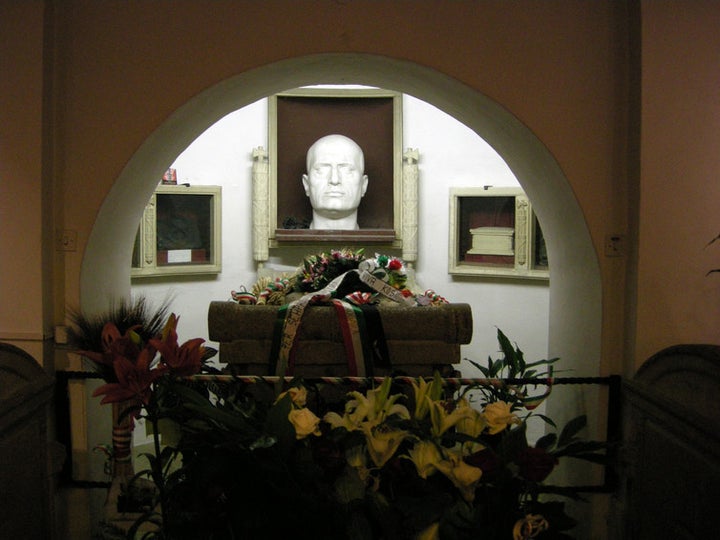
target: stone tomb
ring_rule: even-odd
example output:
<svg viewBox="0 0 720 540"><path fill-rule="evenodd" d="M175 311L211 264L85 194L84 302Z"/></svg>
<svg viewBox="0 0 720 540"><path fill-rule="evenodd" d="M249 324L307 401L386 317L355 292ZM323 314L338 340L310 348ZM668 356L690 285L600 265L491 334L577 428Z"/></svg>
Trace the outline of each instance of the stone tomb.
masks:
<svg viewBox="0 0 720 540"><path fill-rule="evenodd" d="M378 307L392 368L374 368L374 376L397 374L416 376L432 376L436 368L445 376L452 375L452 365L461 362L460 349L461 345L470 343L472 335L472 317L470 305L463 303L454 303L435 306L411 307L382 303ZM279 306L259 305L242 305L232 301L212 301L209 306L208 317L209 340L219 342L219 360L235 373L246 375L269 375L269 358ZM296 349L295 374L310 377L348 375L343 336L335 311L331 306L312 306L306 308L301 322Z"/></svg>

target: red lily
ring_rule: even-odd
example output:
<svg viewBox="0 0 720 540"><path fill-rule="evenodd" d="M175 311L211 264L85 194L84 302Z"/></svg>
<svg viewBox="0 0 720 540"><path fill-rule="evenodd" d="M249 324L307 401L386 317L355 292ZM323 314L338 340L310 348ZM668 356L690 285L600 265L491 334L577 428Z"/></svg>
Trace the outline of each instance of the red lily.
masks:
<svg viewBox="0 0 720 540"><path fill-rule="evenodd" d="M104 395L101 404L134 400L139 404L148 405L151 395L151 386L153 382L164 375L167 370L165 366L158 366L154 369L149 368L155 355L155 347L146 347L140 351L135 362L123 356L118 355L114 358L113 366L118 382L102 385L93 392L93 397Z"/></svg>
<svg viewBox="0 0 720 540"><path fill-rule="evenodd" d="M178 336L176 330L177 323L179 319L175 314L171 314L162 333L161 339L151 339L150 344L154 346L161 354L162 361L170 370L175 375L181 377L193 375L200 372L202 362L202 358L206 348L201 345L205 340L201 338L195 338L187 341L178 347Z"/></svg>
<svg viewBox="0 0 720 540"><path fill-rule="evenodd" d="M137 357L140 352L140 338L136 331L139 326L134 326L126 330L125 334L121 335L116 325L111 322L109 322L104 325L101 335L102 351L79 351L80 354L94 361L99 364L112 368L115 360L119 356L129 359L133 359Z"/></svg>

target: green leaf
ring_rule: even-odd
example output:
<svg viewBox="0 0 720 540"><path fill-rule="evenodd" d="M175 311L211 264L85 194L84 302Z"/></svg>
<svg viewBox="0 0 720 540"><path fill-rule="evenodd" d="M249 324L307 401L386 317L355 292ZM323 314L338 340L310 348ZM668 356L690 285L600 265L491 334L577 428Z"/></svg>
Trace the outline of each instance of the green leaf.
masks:
<svg viewBox="0 0 720 540"><path fill-rule="evenodd" d="M249 449L252 450L267 448L271 447L277 443L277 438L266 434L262 434L262 435L255 440L255 441L250 444Z"/></svg>
<svg viewBox="0 0 720 540"><path fill-rule="evenodd" d="M515 350L510 341L504 333L498 328L497 331L497 338L502 352L505 358L505 362L513 369L515 365Z"/></svg>
<svg viewBox="0 0 720 540"><path fill-rule="evenodd" d="M606 450L608 446L608 443L597 441L581 441L577 440L569 443L563 447L559 447L553 454L557 457L566 456L597 462L595 456L603 456L604 459L606 454L597 454L597 450Z"/></svg>
<svg viewBox="0 0 720 540"><path fill-rule="evenodd" d="M537 485L538 493L559 495L573 500L580 501L584 501L586 500L575 488L566 486L559 486L543 484Z"/></svg>
<svg viewBox="0 0 720 540"><path fill-rule="evenodd" d="M501 375L501 372L505 364L505 360L503 359L498 359L494 361L491 372L491 376L493 377L497 377Z"/></svg>
<svg viewBox="0 0 720 540"><path fill-rule="evenodd" d="M193 390L179 384L174 390L183 401L183 405L187 410L198 413L202 418L214 420L227 428L235 431L242 432L253 428L240 416L226 411L214 406L205 398Z"/></svg>
<svg viewBox="0 0 720 540"><path fill-rule="evenodd" d="M140 527L145 523L149 522L160 526L161 522L159 516L157 513L152 510L145 513L138 518L128 529L126 538L129 540L133 540L135 539ZM155 531L150 531L144 534L143 537L144 539L147 534L155 534Z"/></svg>
<svg viewBox="0 0 720 540"><path fill-rule="evenodd" d="M583 453L579 454L573 454L566 457L587 461L593 463L602 465L606 465L610 462L610 458L606 454L596 453Z"/></svg>
<svg viewBox="0 0 720 540"><path fill-rule="evenodd" d="M152 472L151 469L144 469L137 472L132 476L128 482L128 486L130 486L135 483L138 479L146 477L151 477Z"/></svg>
<svg viewBox="0 0 720 540"><path fill-rule="evenodd" d="M480 364L467 358L462 359L469 363L474 367L480 371L485 377L490 377L489 373L491 365L492 362L490 358L488 358L488 368L484 367Z"/></svg>
<svg viewBox="0 0 720 540"><path fill-rule="evenodd" d="M153 453L148 452L144 452L137 455L140 457L143 457L147 459L151 467L154 467L157 460L157 456Z"/></svg>
<svg viewBox="0 0 720 540"><path fill-rule="evenodd" d="M180 424L174 420L166 417L158 420L158 430L162 437L163 444L175 447L178 445L182 432ZM149 425L152 423L148 423L145 425Z"/></svg>
<svg viewBox="0 0 720 540"><path fill-rule="evenodd" d="M549 417L545 415L537 413L533 415L536 416L540 418L548 424L555 428L557 427L554 421Z"/></svg>
<svg viewBox="0 0 720 540"><path fill-rule="evenodd" d="M557 440L557 435L554 433L549 433L537 440L536 445L537 448L541 448L547 450L553 446Z"/></svg>
<svg viewBox="0 0 720 540"><path fill-rule="evenodd" d="M498 447L498 454L502 457L504 461L514 461L519 452L528 447L526 435L526 424L524 421L520 426L503 432L501 441Z"/></svg>
<svg viewBox="0 0 720 540"><path fill-rule="evenodd" d="M541 365L550 365L558 361L559 361L559 357L554 357L556 358L549 359L545 359L536 361L529 363L526 364L526 368L533 367Z"/></svg>
<svg viewBox="0 0 720 540"><path fill-rule="evenodd" d="M430 384L431 384L428 394L429 398L433 401L437 401L441 399L444 385L444 381L438 370L434 371L433 380Z"/></svg>
<svg viewBox="0 0 720 540"><path fill-rule="evenodd" d="M287 394L272 406L268 412L266 419L265 428L267 432L276 438L279 449L283 454L287 454L291 451L296 439L296 433L293 425L288 418L290 411L294 406L290 395Z"/></svg>
<svg viewBox="0 0 720 540"><path fill-rule="evenodd" d="M586 415L581 415L567 422L560 435L557 446L560 448L565 446L570 443L577 433L585 427L587 423L587 419Z"/></svg>

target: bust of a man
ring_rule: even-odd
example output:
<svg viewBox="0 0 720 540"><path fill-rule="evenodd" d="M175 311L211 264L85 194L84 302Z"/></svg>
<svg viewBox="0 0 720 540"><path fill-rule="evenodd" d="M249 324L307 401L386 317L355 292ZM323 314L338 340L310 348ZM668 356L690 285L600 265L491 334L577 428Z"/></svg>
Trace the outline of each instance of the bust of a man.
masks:
<svg viewBox="0 0 720 540"><path fill-rule="evenodd" d="M313 218L309 229L328 230L351 230L358 229L357 216L358 207L368 185L368 177L364 173L364 157L362 149L355 141L343 135L333 134L318 139L307 151L307 173L303 175L302 182L313 209Z"/></svg>

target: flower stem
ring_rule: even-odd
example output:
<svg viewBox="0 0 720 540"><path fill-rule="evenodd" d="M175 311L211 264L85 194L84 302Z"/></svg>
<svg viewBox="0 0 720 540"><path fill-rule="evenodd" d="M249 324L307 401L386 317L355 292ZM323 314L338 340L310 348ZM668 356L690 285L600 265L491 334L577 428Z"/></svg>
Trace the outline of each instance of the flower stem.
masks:
<svg viewBox="0 0 720 540"><path fill-rule="evenodd" d="M153 427L153 437L155 454L156 458L153 463L153 475L159 494L159 503L162 522L161 531L165 531L168 524L166 508L166 497L163 473L163 465L161 459L161 454L159 428L159 422L156 414L151 414L151 420ZM166 536L163 533L162 537Z"/></svg>

